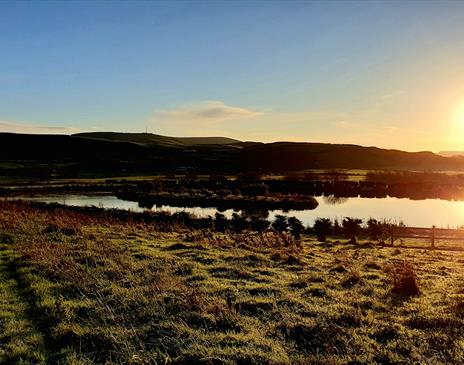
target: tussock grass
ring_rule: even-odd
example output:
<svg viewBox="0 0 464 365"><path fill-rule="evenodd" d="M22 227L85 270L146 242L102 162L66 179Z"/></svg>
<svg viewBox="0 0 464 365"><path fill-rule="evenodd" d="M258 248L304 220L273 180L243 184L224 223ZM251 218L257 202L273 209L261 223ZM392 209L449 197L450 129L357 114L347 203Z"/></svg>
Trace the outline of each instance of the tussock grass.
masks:
<svg viewBox="0 0 464 365"><path fill-rule="evenodd" d="M391 291L395 294L406 297L415 296L420 295L420 290L418 285L417 276L413 267L411 263L405 262L396 262L387 268L387 271L391 278L393 286Z"/></svg>

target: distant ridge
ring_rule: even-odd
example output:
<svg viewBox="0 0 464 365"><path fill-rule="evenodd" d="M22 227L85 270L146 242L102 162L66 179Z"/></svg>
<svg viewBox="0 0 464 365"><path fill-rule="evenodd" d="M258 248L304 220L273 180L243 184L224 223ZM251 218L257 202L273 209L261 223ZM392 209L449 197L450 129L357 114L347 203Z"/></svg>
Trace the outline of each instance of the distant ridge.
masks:
<svg viewBox="0 0 464 365"><path fill-rule="evenodd" d="M241 143L241 141L234 139L226 137L174 137L177 139L187 144L194 145L203 145L218 144L216 145L232 144Z"/></svg>
<svg viewBox="0 0 464 365"><path fill-rule="evenodd" d="M313 143L297 142L274 142L276 143L256 144L240 151L242 163L248 165L251 170L258 166L264 170L291 171L305 170L310 168L323 169L335 169L339 168L354 169L420 170L464 170L464 159L457 157L446 157L435 154L429 151L409 152L392 149L386 149L348 144Z"/></svg>
<svg viewBox="0 0 464 365"><path fill-rule="evenodd" d="M127 142L135 143L147 146L181 146L204 145L223 145L240 143L241 141L225 137L173 137L165 136L149 133L129 133L107 132L89 132L85 133L78 133L71 136L77 137L112 141Z"/></svg>
<svg viewBox="0 0 464 365"><path fill-rule="evenodd" d="M438 152L438 154L445 157L449 157L462 156L464 157L464 151L440 151L442 152Z"/></svg>
<svg viewBox="0 0 464 365"><path fill-rule="evenodd" d="M45 135L0 133L0 176L94 176L115 176L153 174L170 172L193 171L206 174L215 173L239 173L243 172L282 173L312 169L335 169L398 170L425 171L464 170L464 156L446 157L430 152L410 152L346 144L287 142L264 143L256 142L242 142L226 137L172 137L143 133L96 132L70 135Z"/></svg>

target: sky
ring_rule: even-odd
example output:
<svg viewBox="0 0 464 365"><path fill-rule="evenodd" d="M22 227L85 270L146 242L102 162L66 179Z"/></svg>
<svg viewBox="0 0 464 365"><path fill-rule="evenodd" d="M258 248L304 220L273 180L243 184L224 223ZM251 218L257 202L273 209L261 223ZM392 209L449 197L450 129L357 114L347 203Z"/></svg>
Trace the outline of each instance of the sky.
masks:
<svg viewBox="0 0 464 365"><path fill-rule="evenodd" d="M407 150L464 150L464 1L194 1L0 1L0 130L21 133L72 133L90 131L148 132L176 136L225 136L244 140L349 143Z"/></svg>

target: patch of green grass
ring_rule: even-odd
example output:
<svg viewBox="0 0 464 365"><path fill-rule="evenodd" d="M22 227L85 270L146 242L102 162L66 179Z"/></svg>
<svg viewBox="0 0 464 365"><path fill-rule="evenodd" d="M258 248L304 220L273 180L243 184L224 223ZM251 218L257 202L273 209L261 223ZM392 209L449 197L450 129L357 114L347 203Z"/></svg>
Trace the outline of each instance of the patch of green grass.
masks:
<svg viewBox="0 0 464 365"><path fill-rule="evenodd" d="M27 295L20 287L11 268L11 263L15 257L15 253L7 248L7 245L2 244L0 248L0 363L9 364L15 363L20 364L44 364L47 357L42 334L36 329L33 323L30 319L30 309Z"/></svg>

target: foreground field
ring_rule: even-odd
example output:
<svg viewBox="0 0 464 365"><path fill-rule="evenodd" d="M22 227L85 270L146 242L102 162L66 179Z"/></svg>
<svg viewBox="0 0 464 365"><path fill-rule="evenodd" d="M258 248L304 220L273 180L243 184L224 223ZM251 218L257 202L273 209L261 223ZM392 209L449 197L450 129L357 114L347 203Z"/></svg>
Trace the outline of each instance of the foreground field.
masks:
<svg viewBox="0 0 464 365"><path fill-rule="evenodd" d="M464 362L464 252L382 247L370 244L318 243L307 237L300 243L285 235L267 234L228 235L190 230L181 226L145 224L136 214L122 220L104 212L89 214L69 209L36 207L23 203L0 202L0 363L43 364L330 364L398 363L457 364Z"/></svg>

